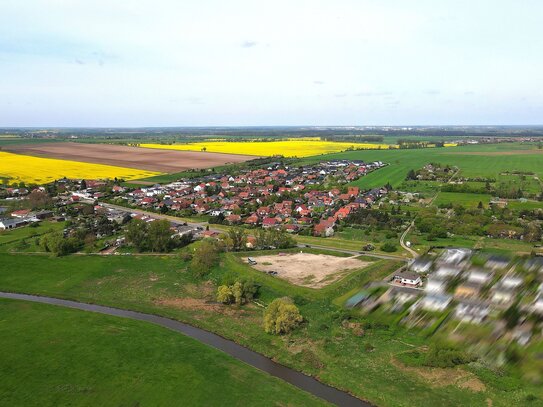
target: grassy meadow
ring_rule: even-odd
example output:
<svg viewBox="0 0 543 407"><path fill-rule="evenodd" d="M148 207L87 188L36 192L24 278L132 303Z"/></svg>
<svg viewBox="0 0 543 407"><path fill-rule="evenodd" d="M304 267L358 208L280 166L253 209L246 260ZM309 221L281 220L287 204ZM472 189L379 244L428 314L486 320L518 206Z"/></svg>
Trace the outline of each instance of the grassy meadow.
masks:
<svg viewBox="0 0 543 407"><path fill-rule="evenodd" d="M404 180L410 169L416 170L431 162L435 162L445 165L458 166L460 170L459 176L470 177L496 177L503 172L517 170L534 172L538 177L543 178L543 150L539 150L534 144L506 143L501 144L474 145L445 148L419 149L370 150L362 151L348 151L312 158L308 158L303 162L313 162L331 159L358 159L368 161L381 161L390 165L357 180L352 184L365 188L371 188L381 186L389 182L394 186L399 186Z"/></svg>
<svg viewBox="0 0 543 407"><path fill-rule="evenodd" d="M296 388L184 335L148 323L37 303L0 299L0 334L3 338L0 350L0 404L7 406L45 406L52 405L89 406L155 406L159 405L254 406L290 405L323 406L327 404Z"/></svg>
<svg viewBox="0 0 543 407"><path fill-rule="evenodd" d="M367 282L382 279L400 266L398 262L383 260L373 262L366 268L351 274L324 289L318 290L294 286L285 281L256 271L241 261L238 255L224 253L220 264L202 279L187 271L187 263L174 256L72 256L57 258L40 255L22 255L0 254L0 290L33 293L120 307L163 315L208 329L271 357L284 364L320 378L324 382L349 391L380 406L435 405L452 406L463 405L484 406L490 398L495 406L517 405L525 398L528 391L542 397L541 391L528 384L505 392L488 380L476 391L468 390L457 383L457 376L471 380L484 380L467 371L454 369L440 371L440 379L436 382L428 378L429 372L411 370L398 364L395 356L427 344L427 340L413 332L408 332L399 326L385 322L367 321L355 312L342 309L341 304ZM282 338L266 334L262 328L262 306L281 296L289 296L295 299L306 321L301 328ZM260 286L257 302L239 307L217 304L214 300L217 285L233 276L251 278ZM21 353L14 353L11 364L16 359L27 360ZM108 344L98 343L96 349L102 348ZM38 352L31 344L28 351ZM362 335L357 329L363 325Z"/></svg>

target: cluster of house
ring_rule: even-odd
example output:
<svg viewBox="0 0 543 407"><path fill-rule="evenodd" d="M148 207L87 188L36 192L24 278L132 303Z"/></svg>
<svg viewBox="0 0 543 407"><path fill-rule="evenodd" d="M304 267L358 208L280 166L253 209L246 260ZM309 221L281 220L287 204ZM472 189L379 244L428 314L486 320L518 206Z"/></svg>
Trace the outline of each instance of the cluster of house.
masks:
<svg viewBox="0 0 543 407"><path fill-rule="evenodd" d="M291 167L280 162L270 164L263 168L243 170L236 174L210 174L198 179L183 180L164 185L156 185L134 189L130 189L120 186L113 186L112 191L117 197L126 200L127 204L157 211L187 211L191 213L211 216L229 224L242 224L267 228L280 228L290 232L298 232L303 229L312 227L314 235L323 236L331 236L334 232L334 225L357 209L370 207L373 203L387 192L387 188L377 188L364 192L355 186L331 188L323 191L322 186L327 180L333 180L336 184L349 183L385 165L381 162L366 163L361 161L338 160L302 167ZM91 188L87 183L88 188L73 193L71 199L75 201L82 199L100 199L103 193Z"/></svg>
<svg viewBox="0 0 543 407"><path fill-rule="evenodd" d="M534 257L521 262L512 262L507 258L499 256L489 256L482 266L474 266L472 261L472 250L459 248L445 250L439 258L418 258L407 269L394 274L390 289L387 293L387 300L402 304L412 303L411 311L420 310L435 312L442 312L452 308L451 316L459 321L477 324L485 323L492 315L499 314L520 300L519 311L527 314L531 313L543 315L543 257ZM524 326L518 329L522 332L517 339L520 344L528 343L532 331ZM538 274L535 283L526 278L527 273Z"/></svg>

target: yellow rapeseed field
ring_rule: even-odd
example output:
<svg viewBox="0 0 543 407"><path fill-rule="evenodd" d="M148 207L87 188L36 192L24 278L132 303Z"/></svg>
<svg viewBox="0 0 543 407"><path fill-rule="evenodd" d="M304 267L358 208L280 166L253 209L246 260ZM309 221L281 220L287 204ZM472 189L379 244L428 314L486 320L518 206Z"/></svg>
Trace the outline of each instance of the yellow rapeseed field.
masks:
<svg viewBox="0 0 543 407"><path fill-rule="evenodd" d="M262 156L282 155L286 157L304 157L336 152L344 151L348 149L380 149L397 148L393 145L365 143L335 142L330 141L310 140L296 140L274 141L267 142L259 141L235 142L226 142L215 141L168 145L158 144L140 144L140 147L162 149L201 151Z"/></svg>
<svg viewBox="0 0 543 407"><path fill-rule="evenodd" d="M4 152L0 152L0 179L9 179L9 183L20 182L42 184L50 182L64 177L78 179L95 179L116 178L130 180L154 176L161 173L136 169L105 165L79 162L67 160L44 158L15 154Z"/></svg>

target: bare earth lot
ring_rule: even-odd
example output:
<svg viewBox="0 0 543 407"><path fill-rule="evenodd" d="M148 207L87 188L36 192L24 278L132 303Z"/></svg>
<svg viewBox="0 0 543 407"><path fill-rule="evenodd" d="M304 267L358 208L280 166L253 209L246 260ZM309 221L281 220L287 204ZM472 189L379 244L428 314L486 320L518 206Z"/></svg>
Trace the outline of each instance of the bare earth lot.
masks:
<svg viewBox="0 0 543 407"><path fill-rule="evenodd" d="M183 151L152 149L106 144L92 144L61 142L59 143L27 144L8 146L4 147L5 151L28 155L77 161L126 167L168 173L178 172L189 169L211 168L220 165L242 162L258 158L254 156L192 151Z"/></svg>
<svg viewBox="0 0 543 407"><path fill-rule="evenodd" d="M359 260L354 257L340 257L320 254L302 253L295 253L295 254L271 255L254 257L258 264L254 265L253 267L263 272L274 271L278 272L277 276L297 285L313 288L322 288L340 279L351 271L365 267L370 263Z"/></svg>

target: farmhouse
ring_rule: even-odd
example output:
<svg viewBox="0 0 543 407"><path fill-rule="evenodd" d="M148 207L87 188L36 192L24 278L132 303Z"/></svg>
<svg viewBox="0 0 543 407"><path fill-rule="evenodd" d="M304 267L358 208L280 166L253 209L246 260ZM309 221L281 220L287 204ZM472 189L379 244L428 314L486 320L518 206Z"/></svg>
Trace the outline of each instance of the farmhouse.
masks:
<svg viewBox="0 0 543 407"><path fill-rule="evenodd" d="M0 219L0 230L7 230L12 229L26 225L29 222L25 219Z"/></svg>
<svg viewBox="0 0 543 407"><path fill-rule="evenodd" d="M419 275L415 273L409 272L404 271L404 272L397 273L393 278L393 282L396 284L403 286L414 287L418 287L422 285L422 281Z"/></svg>

